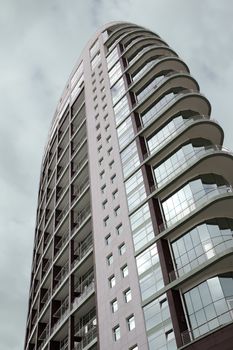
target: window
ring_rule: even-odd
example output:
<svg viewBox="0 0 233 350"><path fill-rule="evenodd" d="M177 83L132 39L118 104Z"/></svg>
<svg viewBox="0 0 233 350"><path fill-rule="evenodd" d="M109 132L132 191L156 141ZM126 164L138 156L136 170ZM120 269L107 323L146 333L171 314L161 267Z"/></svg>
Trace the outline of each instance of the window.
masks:
<svg viewBox="0 0 233 350"><path fill-rule="evenodd" d="M100 128L100 124L99 122L96 126L96 130L98 130Z"/></svg>
<svg viewBox="0 0 233 350"><path fill-rule="evenodd" d="M99 160L99 165L102 165L103 161L103 157L102 156Z"/></svg>
<svg viewBox="0 0 233 350"><path fill-rule="evenodd" d="M107 132L110 126L108 123L105 128L106 133Z"/></svg>
<svg viewBox="0 0 233 350"><path fill-rule="evenodd" d="M97 98L97 95L95 95L93 99L95 102Z"/></svg>
<svg viewBox="0 0 233 350"><path fill-rule="evenodd" d="M109 143L111 139L111 135L109 135L106 139L107 143Z"/></svg>
<svg viewBox="0 0 233 350"><path fill-rule="evenodd" d="M101 188L101 192L104 194L105 193L106 185L105 183Z"/></svg>
<svg viewBox="0 0 233 350"><path fill-rule="evenodd" d="M98 105L97 103L94 107L95 111L96 109L97 111Z"/></svg>
<svg viewBox="0 0 233 350"><path fill-rule="evenodd" d="M109 278L109 282L110 288L113 288L115 286L116 282L115 276L113 275Z"/></svg>
<svg viewBox="0 0 233 350"><path fill-rule="evenodd" d="M108 149L108 155L110 156L113 150L112 146L111 148Z"/></svg>
<svg viewBox="0 0 233 350"><path fill-rule="evenodd" d="M118 196L118 190L116 189L113 193L112 191L112 195L113 199L116 199Z"/></svg>
<svg viewBox="0 0 233 350"><path fill-rule="evenodd" d="M105 174L105 171L103 169L100 174L100 178L103 179Z"/></svg>
<svg viewBox="0 0 233 350"><path fill-rule="evenodd" d="M114 209L115 215L116 216L118 216L120 213L120 206L119 206Z"/></svg>
<svg viewBox="0 0 233 350"><path fill-rule="evenodd" d="M120 338L120 326L119 325L117 326L113 329L113 336L115 341L118 341Z"/></svg>
<svg viewBox="0 0 233 350"><path fill-rule="evenodd" d="M101 144L98 148L98 149L99 154L102 148L102 145Z"/></svg>
<svg viewBox="0 0 233 350"><path fill-rule="evenodd" d="M114 160L112 160L109 164L109 168L112 169L113 168Z"/></svg>
<svg viewBox="0 0 233 350"><path fill-rule="evenodd" d="M101 92L104 93L105 92L105 88L104 85L101 89Z"/></svg>
<svg viewBox="0 0 233 350"><path fill-rule="evenodd" d="M104 221L104 223L105 228L108 224L109 220L109 216L108 216L104 218L103 223Z"/></svg>
<svg viewBox="0 0 233 350"><path fill-rule="evenodd" d="M93 93L97 92L96 91L96 87L93 88Z"/></svg>
<svg viewBox="0 0 233 350"><path fill-rule="evenodd" d="M111 240L111 234L108 234L105 238L105 244L108 245L110 244Z"/></svg>
<svg viewBox="0 0 233 350"><path fill-rule="evenodd" d="M104 80L103 77L100 81L100 83L101 85Z"/></svg>
<svg viewBox="0 0 233 350"><path fill-rule="evenodd" d="M139 346L135 345L128 350L138 350L138 347Z"/></svg>
<svg viewBox="0 0 233 350"><path fill-rule="evenodd" d="M103 210L104 209L106 209L107 203L108 202L106 198L102 203Z"/></svg>
<svg viewBox="0 0 233 350"><path fill-rule="evenodd" d="M103 102L105 101L106 97L106 95L103 95L101 98Z"/></svg>
<svg viewBox="0 0 233 350"><path fill-rule="evenodd" d="M114 314L118 309L118 304L117 299L114 299L111 303L111 309Z"/></svg>
<svg viewBox="0 0 233 350"><path fill-rule="evenodd" d="M101 139L101 134L98 134L97 137L97 141L100 141Z"/></svg>
<svg viewBox="0 0 233 350"><path fill-rule="evenodd" d="M113 262L113 255L111 254L107 256L107 264L110 266Z"/></svg>
<svg viewBox="0 0 233 350"><path fill-rule="evenodd" d="M111 182L114 183L116 179L116 174L113 174L111 177Z"/></svg>
<svg viewBox="0 0 233 350"><path fill-rule="evenodd" d="M122 232L123 228L122 224L121 224L117 226L116 229L117 234L120 235Z"/></svg>
<svg viewBox="0 0 233 350"><path fill-rule="evenodd" d="M126 252L126 247L125 243L124 243L120 245L119 248L119 254L122 255Z"/></svg>
<svg viewBox="0 0 233 350"><path fill-rule="evenodd" d="M104 119L106 122L108 118L108 114L107 113L104 117Z"/></svg>
<svg viewBox="0 0 233 350"><path fill-rule="evenodd" d="M99 114L96 114L95 119L97 120L99 118Z"/></svg>
<svg viewBox="0 0 233 350"><path fill-rule="evenodd" d="M135 328L135 320L134 315L132 315L128 318L127 319L128 330L131 331Z"/></svg>
<svg viewBox="0 0 233 350"><path fill-rule="evenodd" d="M129 288L123 293L124 295L124 299L126 303L130 302L132 300L132 296L131 289Z"/></svg>
<svg viewBox="0 0 233 350"><path fill-rule="evenodd" d="M123 278L124 278L129 275L127 274L129 273L128 270L128 265L126 265L121 268Z"/></svg>
<svg viewBox="0 0 233 350"><path fill-rule="evenodd" d="M107 108L107 104L106 104L102 107L102 108L104 112Z"/></svg>

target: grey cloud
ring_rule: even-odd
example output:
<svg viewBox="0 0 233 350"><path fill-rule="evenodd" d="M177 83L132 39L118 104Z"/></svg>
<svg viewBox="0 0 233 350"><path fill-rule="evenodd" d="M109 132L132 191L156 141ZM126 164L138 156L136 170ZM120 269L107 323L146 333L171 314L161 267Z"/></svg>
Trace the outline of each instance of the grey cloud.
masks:
<svg viewBox="0 0 233 350"><path fill-rule="evenodd" d="M199 83L202 90L210 100L213 108L213 116L221 122L226 132L226 144L233 149L231 112L233 64L233 29L232 25L233 3L227 0L176 0L87 0L83 1L71 0L20 0L0 1L0 38L1 46L0 91L1 95L0 104L0 187L1 191L0 212L0 273L1 277L0 292L0 349L9 350L19 350L23 348L31 261L40 166L44 147L52 117L58 100L69 74L86 42L100 25L113 20L126 20L147 27L156 32L172 46L188 64L193 75Z"/></svg>

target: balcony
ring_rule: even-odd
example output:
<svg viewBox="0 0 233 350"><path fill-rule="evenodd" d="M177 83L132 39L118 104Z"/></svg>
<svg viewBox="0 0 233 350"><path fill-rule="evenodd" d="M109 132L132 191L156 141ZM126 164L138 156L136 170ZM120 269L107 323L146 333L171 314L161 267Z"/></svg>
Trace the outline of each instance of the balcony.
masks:
<svg viewBox="0 0 233 350"><path fill-rule="evenodd" d="M47 340L49 337L49 324L47 324L45 328L39 336L38 339L40 341L42 341L40 345L37 349L37 350L41 350L45 344Z"/></svg>
<svg viewBox="0 0 233 350"><path fill-rule="evenodd" d="M67 276L69 272L69 261L67 261L63 267L61 269L57 275L55 276L54 280L57 282L55 286L54 287L54 291L57 290L57 289L62 283Z"/></svg>
<svg viewBox="0 0 233 350"><path fill-rule="evenodd" d="M97 340L97 328L96 326L92 326L92 328L87 331L86 326L84 326L83 329L78 332L78 337L80 337L80 342L77 342L77 344L75 344L73 350L82 350L86 348L91 343L95 341L93 340Z"/></svg>
<svg viewBox="0 0 233 350"><path fill-rule="evenodd" d="M166 172L167 176L164 176L166 177L160 179L157 183L157 188L158 188L162 187L173 179L184 173L184 171L188 169L197 162L201 159L209 154L214 154L217 152L222 152L227 153L232 155L232 152L226 148L222 146L216 145L207 145L209 146L205 146L194 149L193 148L191 152L185 154L185 158L175 163L174 164L174 161L169 162L173 165L166 167ZM157 167L156 169L155 167L155 173L156 171ZM168 158L168 160L170 159L172 158ZM155 177L156 179L156 174Z"/></svg>
<svg viewBox="0 0 233 350"><path fill-rule="evenodd" d="M192 328L191 330L187 330L181 333L181 337L182 339L183 345L186 345L197 339L203 335L208 335L212 330L217 331L228 324L232 323L233 315L233 306L231 301L229 299L229 310L226 311L218 315L207 322L200 324L199 324L197 328ZM200 332L200 329L204 329L203 333ZM216 324L220 324L220 326L216 327ZM220 300L222 299L219 300L220 302L224 299ZM224 323L224 319L226 320ZM213 324L212 328L211 324Z"/></svg>
<svg viewBox="0 0 233 350"><path fill-rule="evenodd" d="M53 318L56 319L56 320L51 331L51 334L55 331L62 322L65 319L69 312L69 301L68 297L62 302L61 306L58 309L53 315Z"/></svg>
<svg viewBox="0 0 233 350"><path fill-rule="evenodd" d="M74 289L75 295L77 295L77 296L74 300L73 304L72 305L72 309L76 308L82 303L83 299L84 299L93 292L95 288L94 279L94 273L92 273L88 276L80 283L79 282L75 284Z"/></svg>
<svg viewBox="0 0 233 350"><path fill-rule="evenodd" d="M73 196L72 203L81 196L81 195L88 186L89 184L89 177L86 177L79 186L73 185L73 191L72 198Z"/></svg>
<svg viewBox="0 0 233 350"><path fill-rule="evenodd" d="M76 213L74 213L73 224L73 231L74 231L81 226L81 225L90 214L91 212L89 205L88 207L83 208L83 209Z"/></svg>
<svg viewBox="0 0 233 350"><path fill-rule="evenodd" d="M219 235L206 240L192 247L192 249L185 251L185 255L189 256L193 256L193 259L191 259L185 264L174 270L169 273L169 278L171 282L191 271L205 262L210 259L230 248L233 248L233 238L232 233L227 235ZM196 257L193 253L194 252L204 252Z"/></svg>
<svg viewBox="0 0 233 350"><path fill-rule="evenodd" d="M55 258L62 249L68 241L69 239L69 231L67 231L60 239L55 246L55 256L54 256Z"/></svg>
<svg viewBox="0 0 233 350"><path fill-rule="evenodd" d="M90 233L89 236L82 242L80 246L77 247L74 251L74 256L75 258L72 264L72 267L74 267L78 262L82 260L82 258L90 252L93 246L93 243L92 236Z"/></svg>
<svg viewBox="0 0 233 350"><path fill-rule="evenodd" d="M88 154L86 153L77 164L76 163L75 165L73 161L72 171L72 175L74 175L82 168L83 164L87 161L88 157Z"/></svg>

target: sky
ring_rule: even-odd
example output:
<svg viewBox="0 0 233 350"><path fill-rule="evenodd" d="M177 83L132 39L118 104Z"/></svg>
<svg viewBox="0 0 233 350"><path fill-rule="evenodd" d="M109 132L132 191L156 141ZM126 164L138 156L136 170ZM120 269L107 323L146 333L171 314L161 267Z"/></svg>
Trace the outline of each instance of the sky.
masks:
<svg viewBox="0 0 233 350"><path fill-rule="evenodd" d="M0 350L23 350L28 299L39 179L41 162L51 121L58 101L70 73L87 41L99 27L109 21L118 20L133 22L158 33L181 57L188 65L192 74L197 80L204 95L209 99L212 106L212 117L220 122L225 132L225 145L233 149L231 102L233 90L233 2L228 0L82 0L0 0L0 156L0 338Z"/></svg>

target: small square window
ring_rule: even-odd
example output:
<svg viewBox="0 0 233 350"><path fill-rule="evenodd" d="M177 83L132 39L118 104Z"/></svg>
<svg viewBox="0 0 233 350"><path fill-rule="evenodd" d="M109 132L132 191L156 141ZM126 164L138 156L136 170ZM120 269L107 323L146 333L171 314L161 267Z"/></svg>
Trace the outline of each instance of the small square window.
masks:
<svg viewBox="0 0 233 350"><path fill-rule="evenodd" d="M119 325L114 328L113 329L113 337L115 341L118 341L120 338L121 337L120 332L120 326Z"/></svg>
<svg viewBox="0 0 233 350"><path fill-rule="evenodd" d="M111 139L111 135L109 135L106 139L107 143L109 143Z"/></svg>
<svg viewBox="0 0 233 350"><path fill-rule="evenodd" d="M116 282L115 276L113 274L109 279L109 284L110 288L113 288L115 286Z"/></svg>
<svg viewBox="0 0 233 350"><path fill-rule="evenodd" d="M106 198L102 203L103 210L104 209L106 209L107 203L108 202Z"/></svg>
<svg viewBox="0 0 233 350"><path fill-rule="evenodd" d="M105 193L106 185L105 183L101 188L101 192L104 194Z"/></svg>
<svg viewBox="0 0 233 350"><path fill-rule="evenodd" d="M103 77L100 81L100 84L102 84L104 80L104 79Z"/></svg>
<svg viewBox="0 0 233 350"><path fill-rule="evenodd" d="M118 309L118 304L117 299L114 299L111 303L111 309L114 314Z"/></svg>
<svg viewBox="0 0 233 350"><path fill-rule="evenodd" d="M102 145L101 144L98 148L98 149L99 154L102 148Z"/></svg>
<svg viewBox="0 0 233 350"><path fill-rule="evenodd" d="M97 95L95 95L93 99L95 102L97 98Z"/></svg>
<svg viewBox="0 0 233 350"><path fill-rule="evenodd" d="M119 248L119 254L122 255L126 252L126 247L125 243L124 243L120 245Z"/></svg>
<svg viewBox="0 0 233 350"><path fill-rule="evenodd" d="M138 350L138 347L139 346L135 345L128 350Z"/></svg>
<svg viewBox="0 0 233 350"><path fill-rule="evenodd" d="M105 88L104 85L101 89L101 92L104 93L105 92Z"/></svg>
<svg viewBox="0 0 233 350"><path fill-rule="evenodd" d="M111 179L111 182L114 183L116 179L116 174L113 174L110 179Z"/></svg>
<svg viewBox="0 0 233 350"><path fill-rule="evenodd" d="M120 235L122 233L123 229L123 228L122 224L121 224L117 226L116 229L117 234Z"/></svg>
<svg viewBox="0 0 233 350"><path fill-rule="evenodd" d="M103 179L105 174L105 171L103 169L100 174L100 178Z"/></svg>
<svg viewBox="0 0 233 350"><path fill-rule="evenodd" d="M96 126L96 130L98 130L100 128L100 124L99 122Z"/></svg>
<svg viewBox="0 0 233 350"><path fill-rule="evenodd" d="M102 109L103 109L104 112L107 108L107 104L105 104Z"/></svg>
<svg viewBox="0 0 233 350"><path fill-rule="evenodd" d="M107 256L107 264L110 266L113 262L113 255L111 254Z"/></svg>
<svg viewBox="0 0 233 350"><path fill-rule="evenodd" d="M107 133L110 126L108 123L105 128L105 130Z"/></svg>
<svg viewBox="0 0 233 350"><path fill-rule="evenodd" d="M126 265L121 268L123 278L126 278L124 277L128 276L129 271L128 270L128 265Z"/></svg>
<svg viewBox="0 0 233 350"><path fill-rule="evenodd" d="M126 303L130 302L132 299L132 295L131 290L129 287L124 293L124 299Z"/></svg>
<svg viewBox="0 0 233 350"><path fill-rule="evenodd" d="M93 85L96 83L96 79L95 78L92 82L92 86Z"/></svg>
<svg viewBox="0 0 233 350"><path fill-rule="evenodd" d="M109 168L112 169L114 164L114 160L112 160L109 164Z"/></svg>
<svg viewBox="0 0 233 350"><path fill-rule="evenodd" d="M103 157L101 157L98 162L99 162L100 167L101 166L103 162Z"/></svg>
<svg viewBox="0 0 233 350"><path fill-rule="evenodd" d="M99 116L99 114L96 114L95 119L98 120Z"/></svg>
<svg viewBox="0 0 233 350"><path fill-rule="evenodd" d="M102 69L99 73L99 76L101 76L103 72Z"/></svg>
<svg viewBox="0 0 233 350"><path fill-rule="evenodd" d="M127 319L128 330L131 331L135 328L135 320L134 315L132 315L128 318Z"/></svg>
<svg viewBox="0 0 233 350"><path fill-rule="evenodd" d="M108 245L110 244L111 240L111 234L108 234L105 238L105 244Z"/></svg>
<svg viewBox="0 0 233 350"><path fill-rule="evenodd" d="M109 220L109 216L108 216L104 218L103 223L104 221L104 223L105 228L108 224Z"/></svg>
<svg viewBox="0 0 233 350"><path fill-rule="evenodd" d="M118 197L118 191L116 188L116 190L112 192L112 196L114 200L115 199Z"/></svg>
<svg viewBox="0 0 233 350"><path fill-rule="evenodd" d="M107 113L104 117L104 119L106 122L108 118L108 114Z"/></svg>
<svg viewBox="0 0 233 350"><path fill-rule="evenodd" d="M117 206L114 210L115 216L119 216L120 212L120 206Z"/></svg>
<svg viewBox="0 0 233 350"><path fill-rule="evenodd" d="M96 87L93 88L93 93L97 92L96 91Z"/></svg>
<svg viewBox="0 0 233 350"><path fill-rule="evenodd" d="M114 148L110 147L107 152L108 152L109 157L110 156L113 150L113 149Z"/></svg>
<svg viewBox="0 0 233 350"><path fill-rule="evenodd" d="M91 76L94 77L95 76L95 72L92 72Z"/></svg>
<svg viewBox="0 0 233 350"><path fill-rule="evenodd" d="M100 141L101 139L101 134L98 134L97 137L97 141Z"/></svg>
<svg viewBox="0 0 233 350"><path fill-rule="evenodd" d="M94 107L95 111L96 109L97 111L98 105L97 103Z"/></svg>
<svg viewBox="0 0 233 350"><path fill-rule="evenodd" d="M103 103L105 101L106 97L106 95L103 95L101 99L102 99Z"/></svg>

